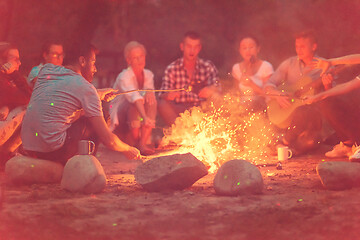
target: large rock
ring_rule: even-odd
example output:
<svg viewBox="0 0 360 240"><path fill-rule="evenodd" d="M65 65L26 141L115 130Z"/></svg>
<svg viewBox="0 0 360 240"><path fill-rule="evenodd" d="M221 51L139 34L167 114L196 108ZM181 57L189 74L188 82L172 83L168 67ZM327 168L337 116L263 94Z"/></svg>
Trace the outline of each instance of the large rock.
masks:
<svg viewBox="0 0 360 240"><path fill-rule="evenodd" d="M217 194L222 195L226 195L233 196L243 194L257 194L262 192L263 188L263 181L262 176L258 168L249 162L244 160L232 160L225 163L219 168L214 179L214 188Z"/></svg>
<svg viewBox="0 0 360 240"><path fill-rule="evenodd" d="M102 167L99 161L92 155L77 155L68 160L64 168L63 176L61 182L61 187L72 192L93 193L97 193L102 191L106 185L106 176Z"/></svg>
<svg viewBox="0 0 360 240"><path fill-rule="evenodd" d="M355 162L338 162L332 161L334 162L322 162L318 165L316 169L322 183L324 187L330 190L342 190L349 189L353 187L360 187L360 164Z"/></svg>
<svg viewBox="0 0 360 240"><path fill-rule="evenodd" d="M19 155L14 157L7 161L5 168L5 172L9 180L14 183L19 184L24 184L47 183L56 183L60 182L62 176L63 170L63 166L59 163L51 161L38 159L33 158Z"/></svg>
<svg viewBox="0 0 360 240"><path fill-rule="evenodd" d="M138 166L135 172L135 179L146 191L156 191L179 190L187 188L191 186L199 179L208 174L206 166L189 152L185 154L176 154L154 158Z"/></svg>

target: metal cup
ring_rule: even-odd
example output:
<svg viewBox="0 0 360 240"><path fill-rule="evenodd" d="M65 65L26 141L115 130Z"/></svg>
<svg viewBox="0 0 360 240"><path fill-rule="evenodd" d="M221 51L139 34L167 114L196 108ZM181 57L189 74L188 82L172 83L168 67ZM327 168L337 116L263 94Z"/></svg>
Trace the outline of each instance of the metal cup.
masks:
<svg viewBox="0 0 360 240"><path fill-rule="evenodd" d="M93 154L93 153L95 149L95 143L93 141L85 140L80 140L78 144L78 154L81 155L89 155Z"/></svg>

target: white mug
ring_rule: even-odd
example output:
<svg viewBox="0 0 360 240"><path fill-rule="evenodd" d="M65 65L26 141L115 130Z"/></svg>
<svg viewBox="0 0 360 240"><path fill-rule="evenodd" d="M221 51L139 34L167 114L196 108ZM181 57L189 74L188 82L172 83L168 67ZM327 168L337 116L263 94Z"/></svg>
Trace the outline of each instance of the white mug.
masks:
<svg viewBox="0 0 360 240"><path fill-rule="evenodd" d="M93 153L95 149L95 143L93 141L85 140L80 140L78 144L78 154L81 155L89 155L93 154Z"/></svg>
<svg viewBox="0 0 360 240"><path fill-rule="evenodd" d="M279 147L277 151L278 151L278 159L279 161L283 161L288 159L292 157L292 151L287 147Z"/></svg>

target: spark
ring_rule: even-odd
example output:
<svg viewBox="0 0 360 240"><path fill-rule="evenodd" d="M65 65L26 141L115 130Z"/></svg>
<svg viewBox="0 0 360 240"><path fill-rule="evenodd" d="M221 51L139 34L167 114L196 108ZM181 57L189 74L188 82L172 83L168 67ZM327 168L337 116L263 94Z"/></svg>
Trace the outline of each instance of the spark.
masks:
<svg viewBox="0 0 360 240"><path fill-rule="evenodd" d="M266 111L254 112L247 105L239 96L235 96L227 93L222 99L210 102L202 109L198 107L194 107L182 113L171 128L165 130L164 135L164 144L172 142L180 146L177 152L181 153L190 152L202 162L209 167L209 172L212 173L216 171L220 165L229 160L236 159L244 159L253 162L266 162L271 150L271 146L275 146L279 140L280 136L274 133L273 127L268 120L266 116Z"/></svg>

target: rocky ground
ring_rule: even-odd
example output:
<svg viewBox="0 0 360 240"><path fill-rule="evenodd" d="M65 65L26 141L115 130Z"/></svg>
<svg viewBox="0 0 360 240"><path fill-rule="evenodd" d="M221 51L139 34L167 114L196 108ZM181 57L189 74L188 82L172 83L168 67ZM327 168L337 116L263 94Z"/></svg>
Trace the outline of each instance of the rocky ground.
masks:
<svg viewBox="0 0 360 240"><path fill-rule="evenodd" d="M101 147L98 158L106 171L108 181L107 186L103 193L92 195L70 193L60 188L59 184L23 186L6 185L4 202L0 211L0 240L54 240L61 239L74 240L84 239L88 240L123 239L135 240L174 239L209 240L213 239L256 240L268 239L281 240L298 239L305 240L360 239L360 188L355 188L343 191L324 190L314 168L323 160L323 149L315 154L294 158L284 163L279 171L275 166L259 167L266 185L262 194L232 197L216 196L212 185L214 174L210 174L201 179L190 188L182 191L155 193L145 192L134 180L133 171L142 161L128 161L120 154ZM4 182L5 177L2 171L1 176ZM334 159L339 162L346 159Z"/></svg>

